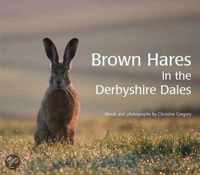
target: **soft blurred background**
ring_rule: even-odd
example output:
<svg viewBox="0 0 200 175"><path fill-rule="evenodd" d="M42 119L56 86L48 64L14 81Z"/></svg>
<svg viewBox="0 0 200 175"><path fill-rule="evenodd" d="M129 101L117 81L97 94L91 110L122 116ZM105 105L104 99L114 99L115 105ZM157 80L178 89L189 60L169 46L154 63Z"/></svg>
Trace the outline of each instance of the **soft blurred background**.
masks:
<svg viewBox="0 0 200 175"><path fill-rule="evenodd" d="M0 0L0 113L1 116L35 116L40 105L41 100L48 85L49 71L49 62L45 54L42 43L42 39L48 36L54 41L62 59L64 47L71 37L79 37L80 43L76 57L73 62L72 75L74 83L80 94L81 102L81 112L83 116L103 116L105 111L137 111L156 110L164 108L173 109L198 109L200 101L200 76L199 65L200 61L199 57L200 39L200 1L196 0L175 0L171 1L157 0L143 1L145 0L131 0L119 1L121 0L99 1L79 0L75 1L69 0L42 0L17 0L13 1L9 0ZM123 85L131 85L136 84L157 85L162 84L160 74L161 68L114 67L103 67L96 68L91 66L91 53L98 52L104 55L139 55L144 56L146 52L158 52L162 55L192 55L192 67L180 69L185 72L192 72L192 81L179 83L185 86L192 86L193 93L192 96L135 96L124 98L113 96L95 96L95 84L112 85L116 83ZM164 69L173 72L178 69L175 67ZM169 85L174 85L178 82L168 82Z"/></svg>

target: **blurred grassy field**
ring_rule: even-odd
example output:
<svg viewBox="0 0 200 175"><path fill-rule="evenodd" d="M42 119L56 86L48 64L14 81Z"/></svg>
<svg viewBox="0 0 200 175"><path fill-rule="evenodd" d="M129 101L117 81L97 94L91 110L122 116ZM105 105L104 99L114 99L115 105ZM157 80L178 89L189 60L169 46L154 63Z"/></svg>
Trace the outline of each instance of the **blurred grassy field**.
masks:
<svg viewBox="0 0 200 175"><path fill-rule="evenodd" d="M200 118L175 119L173 118L157 119L115 118L85 117L80 120L77 132L75 145L71 146L59 144L53 145L42 145L33 149L33 134L35 126L34 120L14 119L1 119L0 126L0 174L88 174L166 174L200 174ZM7 155L12 153L17 154L21 159L21 165L16 171L5 168L4 161Z"/></svg>

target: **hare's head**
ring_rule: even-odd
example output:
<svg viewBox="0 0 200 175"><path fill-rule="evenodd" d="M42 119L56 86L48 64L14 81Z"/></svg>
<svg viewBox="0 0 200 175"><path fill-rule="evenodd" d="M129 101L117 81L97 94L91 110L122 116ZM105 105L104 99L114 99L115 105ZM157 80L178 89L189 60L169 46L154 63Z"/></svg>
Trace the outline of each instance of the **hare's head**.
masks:
<svg viewBox="0 0 200 175"><path fill-rule="evenodd" d="M77 49L78 43L78 39L74 38L70 40L65 49L64 53L63 62L61 63L59 62L59 58L56 47L55 46L53 42L48 38L44 38L43 41L47 57L48 57L51 62L51 70L50 85L52 88L59 89L63 89L69 85L70 83L69 73L71 60L72 60L75 55Z"/></svg>

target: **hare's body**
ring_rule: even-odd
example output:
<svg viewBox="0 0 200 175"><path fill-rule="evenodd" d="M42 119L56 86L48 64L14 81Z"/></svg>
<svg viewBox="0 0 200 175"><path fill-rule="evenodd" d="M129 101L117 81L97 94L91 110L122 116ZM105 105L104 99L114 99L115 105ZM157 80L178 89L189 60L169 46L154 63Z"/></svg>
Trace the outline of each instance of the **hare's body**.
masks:
<svg viewBox="0 0 200 175"><path fill-rule="evenodd" d="M75 129L77 121L79 114L79 101L78 96L75 90L72 86L68 74L69 65L64 63L62 64L57 61L53 62L51 59L52 63L52 73L50 81L50 85L47 90L43 99L41 105L37 118L37 130L35 134L35 140L36 144L41 144L39 143L45 142L66 141L67 143L74 144L74 137ZM70 51L69 46L65 49ZM47 56L48 54L49 53L47 50ZM53 54L56 55L57 52ZM49 44L49 40L48 42L47 44ZM64 58L64 60L68 58Z"/></svg>
<svg viewBox="0 0 200 175"><path fill-rule="evenodd" d="M51 142L62 140L64 141L65 140L69 143L73 144L73 140L76 124L79 114L79 102L77 94L75 90L70 86L64 90L60 89L56 89L48 88L41 105L41 107L38 114L37 121L37 126L38 126L35 139L37 143L41 143L42 141Z"/></svg>

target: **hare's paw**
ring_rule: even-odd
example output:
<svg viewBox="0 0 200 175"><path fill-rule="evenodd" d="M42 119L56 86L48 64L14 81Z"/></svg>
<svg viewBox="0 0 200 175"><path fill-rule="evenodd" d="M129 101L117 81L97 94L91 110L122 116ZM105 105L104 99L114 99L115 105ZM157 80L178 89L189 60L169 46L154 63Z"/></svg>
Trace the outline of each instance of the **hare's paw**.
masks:
<svg viewBox="0 0 200 175"><path fill-rule="evenodd" d="M36 144L38 145L42 143L47 141L48 139L48 132L46 131L41 130L37 130L35 134L34 135L34 139Z"/></svg>
<svg viewBox="0 0 200 175"><path fill-rule="evenodd" d="M74 129L68 129L67 132L68 140L67 140L69 144L74 145L74 137L75 133Z"/></svg>

